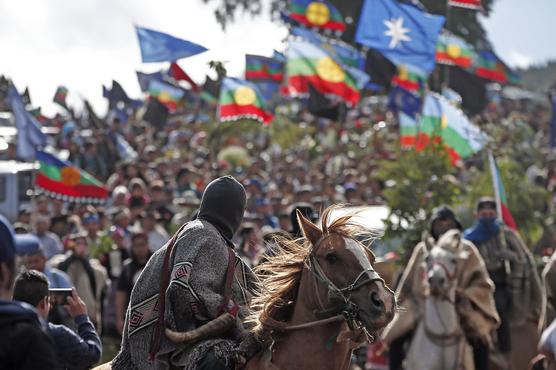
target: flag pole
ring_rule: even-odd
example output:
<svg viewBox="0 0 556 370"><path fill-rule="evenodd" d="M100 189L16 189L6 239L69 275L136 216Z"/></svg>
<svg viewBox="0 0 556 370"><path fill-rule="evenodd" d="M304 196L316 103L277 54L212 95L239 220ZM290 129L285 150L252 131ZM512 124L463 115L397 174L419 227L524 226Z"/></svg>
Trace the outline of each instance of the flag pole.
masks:
<svg viewBox="0 0 556 370"><path fill-rule="evenodd" d="M451 32L450 28L451 14L451 8L450 1L447 1L446 8L446 16L445 29ZM443 86L447 88L449 87L449 67L446 63L443 66Z"/></svg>
<svg viewBox="0 0 556 370"><path fill-rule="evenodd" d="M500 190L499 178L496 163L492 152L489 148L488 153L490 167L495 199L497 215L497 219L503 223L502 210ZM499 238L502 251L507 252L507 246L503 227L500 228ZM504 267L507 279L511 282L510 276L511 272L511 268L509 260L506 258L504 258Z"/></svg>

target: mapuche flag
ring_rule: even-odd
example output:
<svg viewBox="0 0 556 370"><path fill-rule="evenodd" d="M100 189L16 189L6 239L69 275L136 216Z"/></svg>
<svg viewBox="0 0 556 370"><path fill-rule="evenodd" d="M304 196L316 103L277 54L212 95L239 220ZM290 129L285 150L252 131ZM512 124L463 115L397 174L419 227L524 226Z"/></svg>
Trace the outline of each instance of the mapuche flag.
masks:
<svg viewBox="0 0 556 370"><path fill-rule="evenodd" d="M66 109L68 108L66 101L67 96L68 94L68 90L67 88L63 86L59 86L56 90L53 100L53 102L54 102Z"/></svg>
<svg viewBox="0 0 556 370"><path fill-rule="evenodd" d="M284 63L274 59L262 56L246 54L246 65L245 76L246 80L263 80L281 82L283 78Z"/></svg>
<svg viewBox="0 0 556 370"><path fill-rule="evenodd" d="M175 111L180 101L184 96L185 93L184 90L164 82L155 79L151 79L149 83L149 93L152 98L156 98L163 104L171 111Z"/></svg>
<svg viewBox="0 0 556 370"><path fill-rule="evenodd" d="M309 90L309 83L313 85L320 93L335 95L351 106L355 106L360 101L360 94L356 79L323 49L308 42L302 41L289 41L288 58L286 66L288 92L293 96L308 96Z"/></svg>
<svg viewBox="0 0 556 370"><path fill-rule="evenodd" d="M497 209L498 217L500 217L505 225L517 231L517 226L513 217L508 207L508 203L504 187L501 178L495 159L491 151L489 151L489 160L492 178Z"/></svg>
<svg viewBox="0 0 556 370"><path fill-rule="evenodd" d="M311 28L334 31L342 33L346 30L346 25L341 14L335 6L324 0L290 0L286 9L283 14L286 21L296 23Z"/></svg>
<svg viewBox="0 0 556 370"><path fill-rule="evenodd" d="M460 159L469 157L483 148L487 136L465 116L462 111L455 107L443 97L435 93L428 92L425 98L420 123L411 124L412 117L403 117L404 121L400 122L402 146L414 146L418 150L422 149L431 142L441 142L447 150L453 164L457 163Z"/></svg>
<svg viewBox="0 0 556 370"><path fill-rule="evenodd" d="M267 110L266 105L256 85L248 81L227 77L222 80L219 103L218 114L220 122L235 121L243 119L249 119L258 121L262 123L269 124L273 118L273 114Z"/></svg>
<svg viewBox="0 0 556 370"><path fill-rule="evenodd" d="M474 67L474 71L476 75L485 79L497 82L504 84L509 83L518 83L520 77L508 67L493 51L487 50L480 50L478 54Z"/></svg>
<svg viewBox="0 0 556 370"><path fill-rule="evenodd" d="M427 76L425 73L414 67L405 65L399 65L398 68L398 72L392 79L392 86L398 86L417 95L424 95L425 85L426 87Z"/></svg>
<svg viewBox="0 0 556 370"><path fill-rule="evenodd" d="M363 69L365 62L365 57L363 53L354 47L344 42L337 40L333 40L308 29L300 27L292 27L290 31L292 35L299 37L325 50L338 61L343 65Z"/></svg>
<svg viewBox="0 0 556 370"><path fill-rule="evenodd" d="M424 96L427 76L425 73L411 66L400 65L398 68L398 73L392 78L391 89L389 99L389 105L393 110L400 111L414 118L420 112Z"/></svg>
<svg viewBox="0 0 556 370"><path fill-rule="evenodd" d="M476 53L473 47L461 38L447 32L443 32L439 36L436 46L436 62L440 64L453 65L465 68L471 67L476 57Z"/></svg>
<svg viewBox="0 0 556 370"><path fill-rule="evenodd" d="M86 172L67 161L64 161L49 153L38 151L36 157L40 164L39 170L36 177L36 187L38 191L48 196L70 202L98 204L103 203L108 197L108 192L102 183Z"/></svg>
<svg viewBox="0 0 556 370"><path fill-rule="evenodd" d="M475 10L480 10L482 9L481 0L448 0L448 6L452 6L465 8Z"/></svg>

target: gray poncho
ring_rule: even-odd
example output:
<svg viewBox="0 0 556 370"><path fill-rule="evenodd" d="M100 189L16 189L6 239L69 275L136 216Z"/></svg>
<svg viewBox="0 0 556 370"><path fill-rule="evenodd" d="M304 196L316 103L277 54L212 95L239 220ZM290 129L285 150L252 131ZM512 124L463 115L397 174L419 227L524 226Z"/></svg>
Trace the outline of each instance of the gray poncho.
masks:
<svg viewBox="0 0 556 370"><path fill-rule="evenodd" d="M198 361L202 359L208 349L212 348L217 356L223 358L231 358L235 345L235 341L243 332L242 320L247 313L247 305L250 295L248 289L252 276L250 270L236 256L236 268L234 282L232 286L232 300L240 306L236 330L226 339L211 339L179 348L162 335L159 352L152 363L149 358L149 352L158 314L157 308L158 304L160 280L167 244L153 255L147 264L132 291L130 304L127 311L121 351L113 361L113 369L166 369L175 366L186 369L195 369ZM208 222L200 220L195 220L186 225L178 236L170 261L171 271L170 283L166 292L165 326L177 331L185 331L193 329L218 316L218 310L223 301L223 293L228 262L228 244L215 227Z"/></svg>

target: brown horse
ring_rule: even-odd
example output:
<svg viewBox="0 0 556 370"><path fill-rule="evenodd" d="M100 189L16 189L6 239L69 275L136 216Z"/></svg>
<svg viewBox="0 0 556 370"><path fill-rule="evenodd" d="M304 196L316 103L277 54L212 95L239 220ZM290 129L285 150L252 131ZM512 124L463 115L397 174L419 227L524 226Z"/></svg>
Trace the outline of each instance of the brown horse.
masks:
<svg viewBox="0 0 556 370"><path fill-rule="evenodd" d="M255 324L253 333L269 345L249 361L245 369L325 369L348 369L352 350L366 339L370 339L391 321L396 306L394 295L373 268L374 254L357 240L361 235L369 235L369 231L365 230L350 222L352 214L330 221L331 207L323 213L321 229L298 213L298 217L304 237L301 241L282 240L278 243L280 247L276 254L256 269L260 279L260 294L253 299L251 321Z"/></svg>
<svg viewBox="0 0 556 370"><path fill-rule="evenodd" d="M337 370L348 369L352 350L366 340L370 340L392 320L396 306L394 294L385 284L373 267L375 257L372 252L356 239L372 236L369 231L350 222L353 215L342 216L333 221L329 219L334 208L329 208L323 213L321 229L298 213L298 217L304 237L299 240L277 239L275 253L256 269L259 279L259 293L253 300L251 306L252 312L249 320L253 326L252 334L265 344L264 349L253 357L245 366L246 370L259 370L332 369ZM96 369L110 370L109 363Z"/></svg>

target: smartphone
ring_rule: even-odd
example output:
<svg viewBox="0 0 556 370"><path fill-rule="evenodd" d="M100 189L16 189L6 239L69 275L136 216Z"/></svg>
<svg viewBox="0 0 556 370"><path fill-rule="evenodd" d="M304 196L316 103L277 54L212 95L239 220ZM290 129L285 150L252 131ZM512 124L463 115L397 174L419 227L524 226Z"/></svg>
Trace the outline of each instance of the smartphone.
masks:
<svg viewBox="0 0 556 370"><path fill-rule="evenodd" d="M72 289L70 288L51 288L53 289L49 289L50 300L52 305L64 305L68 303L67 300L68 297L72 296Z"/></svg>

